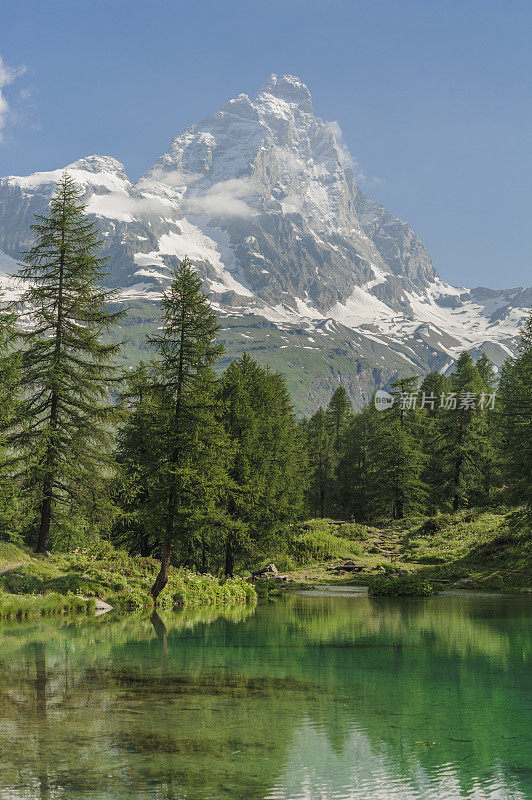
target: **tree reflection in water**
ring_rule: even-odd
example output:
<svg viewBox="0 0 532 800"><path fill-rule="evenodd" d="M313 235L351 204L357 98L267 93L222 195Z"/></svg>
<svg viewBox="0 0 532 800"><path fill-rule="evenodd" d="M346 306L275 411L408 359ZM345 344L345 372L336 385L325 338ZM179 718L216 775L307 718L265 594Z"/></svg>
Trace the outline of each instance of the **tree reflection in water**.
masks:
<svg viewBox="0 0 532 800"><path fill-rule="evenodd" d="M366 598L290 597L273 605L259 606L255 612L204 612L144 618L0 626L0 800L124 800L132 798L195 800L332 797L338 800L472 797L520 800L532 795L532 781L528 769L529 729L526 717L527 665L531 650L529 598L442 597L416 601L371 601Z"/></svg>

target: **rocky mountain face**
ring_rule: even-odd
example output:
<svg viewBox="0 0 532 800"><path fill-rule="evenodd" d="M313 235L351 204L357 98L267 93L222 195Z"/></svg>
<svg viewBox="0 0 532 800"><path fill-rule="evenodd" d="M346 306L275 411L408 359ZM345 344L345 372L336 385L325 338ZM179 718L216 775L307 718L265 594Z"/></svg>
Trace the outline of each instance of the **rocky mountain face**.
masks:
<svg viewBox="0 0 532 800"><path fill-rule="evenodd" d="M410 227L365 195L356 182L350 157L337 137L335 127L314 116L309 89L297 77L272 75L254 98L241 94L203 121L186 129L135 184L128 179L123 165L110 156L89 156L65 168L84 190L89 212L98 218L110 267L109 285L120 286L120 298L131 307L128 328L133 343L127 357L137 358L147 330L157 322L156 302L179 258L190 256L222 320L222 332L229 358L245 350L287 375L298 410L307 411L326 401L340 380L346 384L356 406L367 400L374 386L384 386L398 374L419 374L430 369L449 370L461 349L471 350L475 356L485 351L498 366L513 351L521 320L532 303L531 289L498 290L454 288L439 278L426 248ZM0 281L11 294L19 290L7 276L16 266L13 260L30 244L32 216L45 210L62 170L0 179Z"/></svg>

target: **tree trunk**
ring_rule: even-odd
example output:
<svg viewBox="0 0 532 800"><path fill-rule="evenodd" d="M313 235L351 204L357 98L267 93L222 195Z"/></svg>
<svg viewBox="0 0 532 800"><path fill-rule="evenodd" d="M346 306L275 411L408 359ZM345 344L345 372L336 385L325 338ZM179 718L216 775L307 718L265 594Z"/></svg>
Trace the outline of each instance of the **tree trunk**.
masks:
<svg viewBox="0 0 532 800"><path fill-rule="evenodd" d="M397 498L394 504L393 518L398 520L404 518L404 510L403 501L401 498Z"/></svg>
<svg viewBox="0 0 532 800"><path fill-rule="evenodd" d="M229 537L227 541L226 548L225 569L225 573L226 577L232 578L234 575L234 556L231 537Z"/></svg>
<svg viewBox="0 0 532 800"><path fill-rule="evenodd" d="M460 504L460 499L459 490L461 474L462 460L460 457L456 462L455 467L454 486L453 503L452 507L454 512L458 511Z"/></svg>
<svg viewBox="0 0 532 800"><path fill-rule="evenodd" d="M37 548L37 553L44 554L49 550L50 544L50 533L52 502L52 481L48 478L44 483L43 500L41 510L39 533Z"/></svg>
<svg viewBox="0 0 532 800"><path fill-rule="evenodd" d="M152 587L150 592L154 601L154 607L157 608L158 601L158 597L165 587L167 583L169 573L171 552L169 543L165 541L161 558L161 563L160 570Z"/></svg>
<svg viewBox="0 0 532 800"><path fill-rule="evenodd" d="M167 584L169 572L173 534L175 510L175 486L172 485L169 492L167 518L161 558L161 567L156 579L150 591L154 601L154 607L157 608L158 597Z"/></svg>

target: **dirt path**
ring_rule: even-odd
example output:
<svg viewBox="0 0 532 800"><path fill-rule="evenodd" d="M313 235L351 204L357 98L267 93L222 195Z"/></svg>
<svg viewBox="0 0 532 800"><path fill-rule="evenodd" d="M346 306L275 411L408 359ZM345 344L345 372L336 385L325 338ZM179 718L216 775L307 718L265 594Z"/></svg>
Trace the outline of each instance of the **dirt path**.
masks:
<svg viewBox="0 0 532 800"><path fill-rule="evenodd" d="M0 575L2 575L17 568L18 567L30 562L24 561L22 562L16 562L8 564L3 567L0 568Z"/></svg>

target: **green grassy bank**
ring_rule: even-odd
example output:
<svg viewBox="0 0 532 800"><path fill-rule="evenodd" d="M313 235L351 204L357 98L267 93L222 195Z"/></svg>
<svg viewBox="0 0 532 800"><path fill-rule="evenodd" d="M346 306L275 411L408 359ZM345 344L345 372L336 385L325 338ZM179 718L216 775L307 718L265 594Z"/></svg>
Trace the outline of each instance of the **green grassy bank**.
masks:
<svg viewBox="0 0 532 800"><path fill-rule="evenodd" d="M466 510L453 514L444 514L433 517L420 517L373 525L337 524L332 520L311 520L293 530L288 553L271 552L268 557L288 579L287 586L315 584L367 584L381 575L397 570L404 570L426 580L449 581L443 587L476 588L515 592L532 589L532 531L530 518L521 510L502 512ZM334 569L345 559L351 559L364 568L358 573L338 572Z"/></svg>
<svg viewBox="0 0 532 800"><path fill-rule="evenodd" d="M7 567L12 568L0 575L0 618L20 618L58 613L86 613L94 611L94 598L99 598L121 611L149 608L153 605L149 591L158 570L158 563L155 559L133 557L105 543L69 554L55 554L48 558L38 557L9 543L0 543L0 572ZM210 575L200 575L185 569L172 569L167 586L159 598L159 608L167 611L179 608L198 608L204 606L223 606L244 605L256 601L255 589L247 582L239 578L222 580Z"/></svg>

